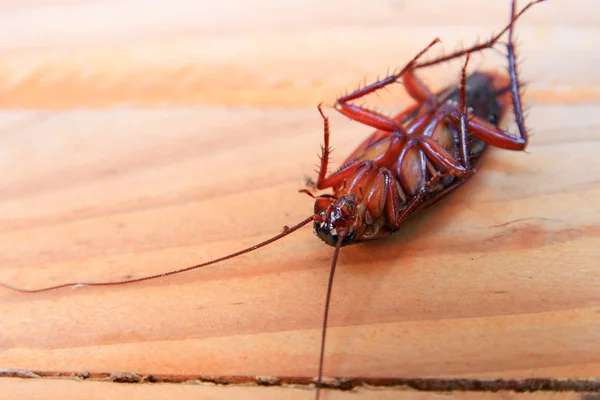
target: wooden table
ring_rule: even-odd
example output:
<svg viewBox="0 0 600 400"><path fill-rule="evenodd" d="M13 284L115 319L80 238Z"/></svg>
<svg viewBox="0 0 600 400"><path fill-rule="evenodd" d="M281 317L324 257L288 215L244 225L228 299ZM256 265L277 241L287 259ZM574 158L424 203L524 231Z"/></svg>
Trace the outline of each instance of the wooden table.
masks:
<svg viewBox="0 0 600 400"><path fill-rule="evenodd" d="M162 272L207 260L259 242L310 215L314 202L297 191L315 167L323 126L316 105L404 63L437 35L444 41L435 55L489 36L508 20L507 1L340 2L219 1L32 1L4 1L0 6L0 168L0 281L30 288L75 281L115 280ZM600 129L598 63L599 15L592 0L550 1L534 7L518 26L522 76L527 83L528 124L534 133L528 153L493 150L478 175L446 201L409 221L396 236L374 243L343 248L335 282L326 355L325 376L365 378L373 386L359 386L353 391L329 390L326 399L438 399L442 392L453 398L598 399L600 371ZM0 398L213 398L312 399L311 379L316 376L323 302L332 251L306 228L265 249L188 274L126 286L69 288L32 295L0 289ZM335 161L340 162L371 130L330 111ZM426 71L421 76L435 88L459 79L460 61ZM391 92L367 100L384 111L397 111L411 103L398 84ZM472 59L472 68L504 69L503 56L491 53ZM518 394L544 384L565 390Z"/></svg>

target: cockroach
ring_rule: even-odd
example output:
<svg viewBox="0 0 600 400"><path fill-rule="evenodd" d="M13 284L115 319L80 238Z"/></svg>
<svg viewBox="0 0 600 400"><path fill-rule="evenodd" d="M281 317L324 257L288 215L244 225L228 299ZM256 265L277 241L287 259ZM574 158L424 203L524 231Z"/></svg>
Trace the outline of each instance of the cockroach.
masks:
<svg viewBox="0 0 600 400"><path fill-rule="evenodd" d="M315 198L314 214L291 227L285 226L282 232L256 245L204 263L163 273L113 282L93 282L67 283L39 289L24 289L5 284L0 285L20 292L33 293L73 286L99 286L120 285L165 277L190 271L243 255L272 243L312 222L315 235L334 249L325 299L318 373L316 380L316 398L319 398L323 377L324 355L330 301L338 256L342 247L389 236L398 230L409 216L443 199L473 176L483 155L490 146L511 150L524 150L528 143L528 132L524 121L513 34L515 23L528 9L545 0L534 0L516 13L516 0L511 0L510 22L497 34L485 42L421 63L422 56L440 40L435 39L396 73L337 99L333 108L353 120L376 129L342 164L334 173L328 175L330 126L321 104L317 107L324 123L324 143L321 149L320 165L316 182L308 181L308 189L299 190ZM401 80L409 95L415 100L415 104L391 118L383 114L351 102ZM465 58L458 87L453 85L434 94L415 74L417 70L461 58ZM472 53L494 48L508 31L507 50L508 75L491 72L476 72L467 76L467 66ZM520 136L514 135L500 128L500 123L511 107ZM333 193L314 196L313 192L331 188Z"/></svg>

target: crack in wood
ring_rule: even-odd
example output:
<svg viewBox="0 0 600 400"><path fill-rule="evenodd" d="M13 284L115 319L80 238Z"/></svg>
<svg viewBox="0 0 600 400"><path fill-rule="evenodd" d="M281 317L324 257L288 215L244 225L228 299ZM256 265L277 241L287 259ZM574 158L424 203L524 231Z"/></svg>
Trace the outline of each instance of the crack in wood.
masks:
<svg viewBox="0 0 600 400"><path fill-rule="evenodd" d="M351 390L358 387L401 388L423 391L443 392L457 391L492 392L502 391L525 392L547 391L570 392L600 392L600 378L580 379L555 379L543 378L517 379L497 379L493 380L477 379L406 378L327 378L323 383L325 388L343 390ZM105 382L142 384L153 383L188 384L210 383L218 385L253 384L260 386L287 386L314 385L314 379L305 377L238 376L217 376L171 375L99 372L4 370L0 370L0 378L37 379L65 379L99 381Z"/></svg>

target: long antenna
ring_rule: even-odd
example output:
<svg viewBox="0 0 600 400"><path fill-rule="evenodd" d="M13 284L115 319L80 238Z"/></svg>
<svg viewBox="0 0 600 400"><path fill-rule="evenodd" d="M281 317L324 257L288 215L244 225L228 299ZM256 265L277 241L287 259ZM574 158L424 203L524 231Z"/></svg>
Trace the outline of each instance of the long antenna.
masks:
<svg viewBox="0 0 600 400"><path fill-rule="evenodd" d="M316 396L316 400L319 400L323 374L324 358L325 346L329 312L329 308L335 272L338 258L342 243L345 238L346 234L341 234L338 239L333 255L330 273L328 282L324 313L322 328L321 347L320 352L318 376L316 383L317 391Z"/></svg>
<svg viewBox="0 0 600 400"><path fill-rule="evenodd" d="M271 238L252 246L234 253L206 262L199 264L167 272L119 281L107 282L76 282L68 283L37 289L25 289L0 282L0 286L19 292L30 293L35 293L53 290L66 287L75 286L113 286L156 279L186 272L204 267L239 256L258 249L276 241L288 235L309 223L313 220L314 216L311 216L291 227L285 226L282 232L276 235Z"/></svg>

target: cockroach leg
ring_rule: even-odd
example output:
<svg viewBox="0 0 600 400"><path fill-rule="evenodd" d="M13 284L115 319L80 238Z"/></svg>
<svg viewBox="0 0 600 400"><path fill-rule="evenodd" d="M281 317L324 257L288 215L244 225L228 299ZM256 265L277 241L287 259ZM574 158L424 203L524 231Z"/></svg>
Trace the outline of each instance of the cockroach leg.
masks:
<svg viewBox="0 0 600 400"><path fill-rule="evenodd" d="M395 178L389 170L386 170L383 172L386 180L386 186L388 187L387 194L386 210L385 211L388 218L394 228L399 228L401 221L401 216L400 205L404 203L404 199L401 199L399 189Z"/></svg>
<svg viewBox="0 0 600 400"><path fill-rule="evenodd" d="M451 156L438 142L431 138L424 136L426 137L421 137L418 143L420 148L425 152L428 157L444 170L448 171L453 175L459 178L463 179L467 178L469 174L469 170L467 169Z"/></svg>
<svg viewBox="0 0 600 400"><path fill-rule="evenodd" d="M324 142L321 147L322 153L320 157L320 168L318 174L318 178L315 187L319 189L323 188L323 183L326 177L328 167L329 157L331 150L329 142L330 135L329 120L327 116L323 113L322 107L323 103L318 104L318 110L323 120L324 128Z"/></svg>
<svg viewBox="0 0 600 400"><path fill-rule="evenodd" d="M447 173L436 173L427 183L405 206L400 212L396 212L388 208L388 216L394 216L392 222L394 226L399 226L420 206L424 199L433 187L437 184L439 180L453 174ZM400 199L397 190L394 192L390 189L390 194L396 202Z"/></svg>
<svg viewBox="0 0 600 400"><path fill-rule="evenodd" d="M397 132L405 133L404 127L399 123L387 116L376 111L364 108L364 107L344 102L341 99L336 104L336 109L344 115L356 121L366 125L383 131L390 132L399 131Z"/></svg>
<svg viewBox="0 0 600 400"><path fill-rule="evenodd" d="M516 2L513 0L511 4L511 19L508 25L507 25L497 34L484 43L476 44L468 48L457 51L453 53L424 62L414 64L414 69L424 68L442 63L464 56L468 54L481 51L493 47L506 32L509 31L509 42L511 42L511 47L515 45L512 44L512 28L515 22L531 7L546 0L536 0L529 3L516 14Z"/></svg>
<svg viewBox="0 0 600 400"><path fill-rule="evenodd" d="M357 99L374 92L396 82L400 78L410 69L411 69L415 66L417 61L432 47L436 44L440 42L440 38L436 38L423 49L398 72L374 83L359 89L347 95L341 97L337 102L343 103Z"/></svg>
<svg viewBox="0 0 600 400"><path fill-rule="evenodd" d="M520 84L516 70L517 66L513 40L513 24L509 25L509 40L507 46L508 70L510 78L510 89L512 97L513 112L519 132L519 137L513 135L503 130L476 116L471 117L466 122L466 108L464 96L465 90L461 89L461 99L460 112L455 112L450 115L451 119L457 122L460 121L462 131L462 125L465 124L465 132L467 127L470 132L476 137L490 144L500 148L511 150L524 150L528 143L528 131L525 126L522 105L520 89ZM515 3L513 0L511 8L511 18L515 20ZM466 62L460 84L463 85L466 78Z"/></svg>
<svg viewBox="0 0 600 400"><path fill-rule="evenodd" d="M363 163L354 163L341 168L323 180L320 185L317 186L318 189L323 189L331 187L335 187L341 184L349 177L356 173L359 169L363 167Z"/></svg>
<svg viewBox="0 0 600 400"><path fill-rule="evenodd" d="M308 189L301 189L297 192L307 194L309 196L314 199L315 197L315 195L311 193Z"/></svg>
<svg viewBox="0 0 600 400"><path fill-rule="evenodd" d="M464 55L469 55L474 52L481 51L495 46L503 35L508 32L507 54L510 83L509 87L511 92L513 112L520 137L517 137L494 126L481 118L473 116L466 122L466 112L461 105L461 112L451 114L450 118L466 125L460 129L469 130L476 137L490 144L500 148L511 150L524 150L528 143L528 131L525 125L522 104L520 82L518 78L516 56L514 41L514 24L529 8L546 0L536 0L529 3L517 13L515 0L511 4L510 21L500 32L485 42L426 62L416 63L414 69L424 68L446 62ZM464 144L460 144L463 161L465 152ZM465 95L463 91L461 97Z"/></svg>
<svg viewBox="0 0 600 400"><path fill-rule="evenodd" d="M459 99L460 121L460 127L458 139L459 139L459 147L460 155L463 167L467 170L470 170L470 162L469 151L467 145L467 122L468 108L466 102L466 82L467 76L466 72L470 57L470 52L466 57L465 63L462 69L461 76L461 80L459 86L459 90L460 94Z"/></svg>
<svg viewBox="0 0 600 400"><path fill-rule="evenodd" d="M480 118L473 116L467 122L468 130L473 133L474 136L493 146L509 150L523 150L526 146L528 142L527 138L519 137L513 135L501 129L497 128L486 121ZM456 112L450 115L451 120L460 121L462 117L462 113Z"/></svg>
<svg viewBox="0 0 600 400"><path fill-rule="evenodd" d="M416 76L413 69L408 69L405 73L402 80L405 89L408 94L415 100L419 103L429 103L433 100L435 100L435 96L424 83L421 79ZM432 106L435 104L431 104Z"/></svg>
<svg viewBox="0 0 600 400"><path fill-rule="evenodd" d="M397 120L372 110L367 109L363 107L351 104L349 102L365 96L396 82L399 79L416 64L417 60L422 56L433 46L440 41L437 37L397 73L389 76L365 87L359 89L347 95L340 97L335 104L335 108L344 115L356 121L372 127L378 129L389 132L399 132L405 134L404 127ZM422 87L415 83L414 92L417 100L424 95Z"/></svg>
<svg viewBox="0 0 600 400"><path fill-rule="evenodd" d="M528 131L525 125L521 97L520 83L518 78L516 57L513 34L514 30L513 24L511 24L508 33L507 56L509 64L508 69L511 84L510 85L512 97L513 112L515 119L521 137L527 144L528 140ZM513 21L518 17L515 15L516 9L516 2L513 0L511 4L511 20ZM518 14L522 14L524 10Z"/></svg>

